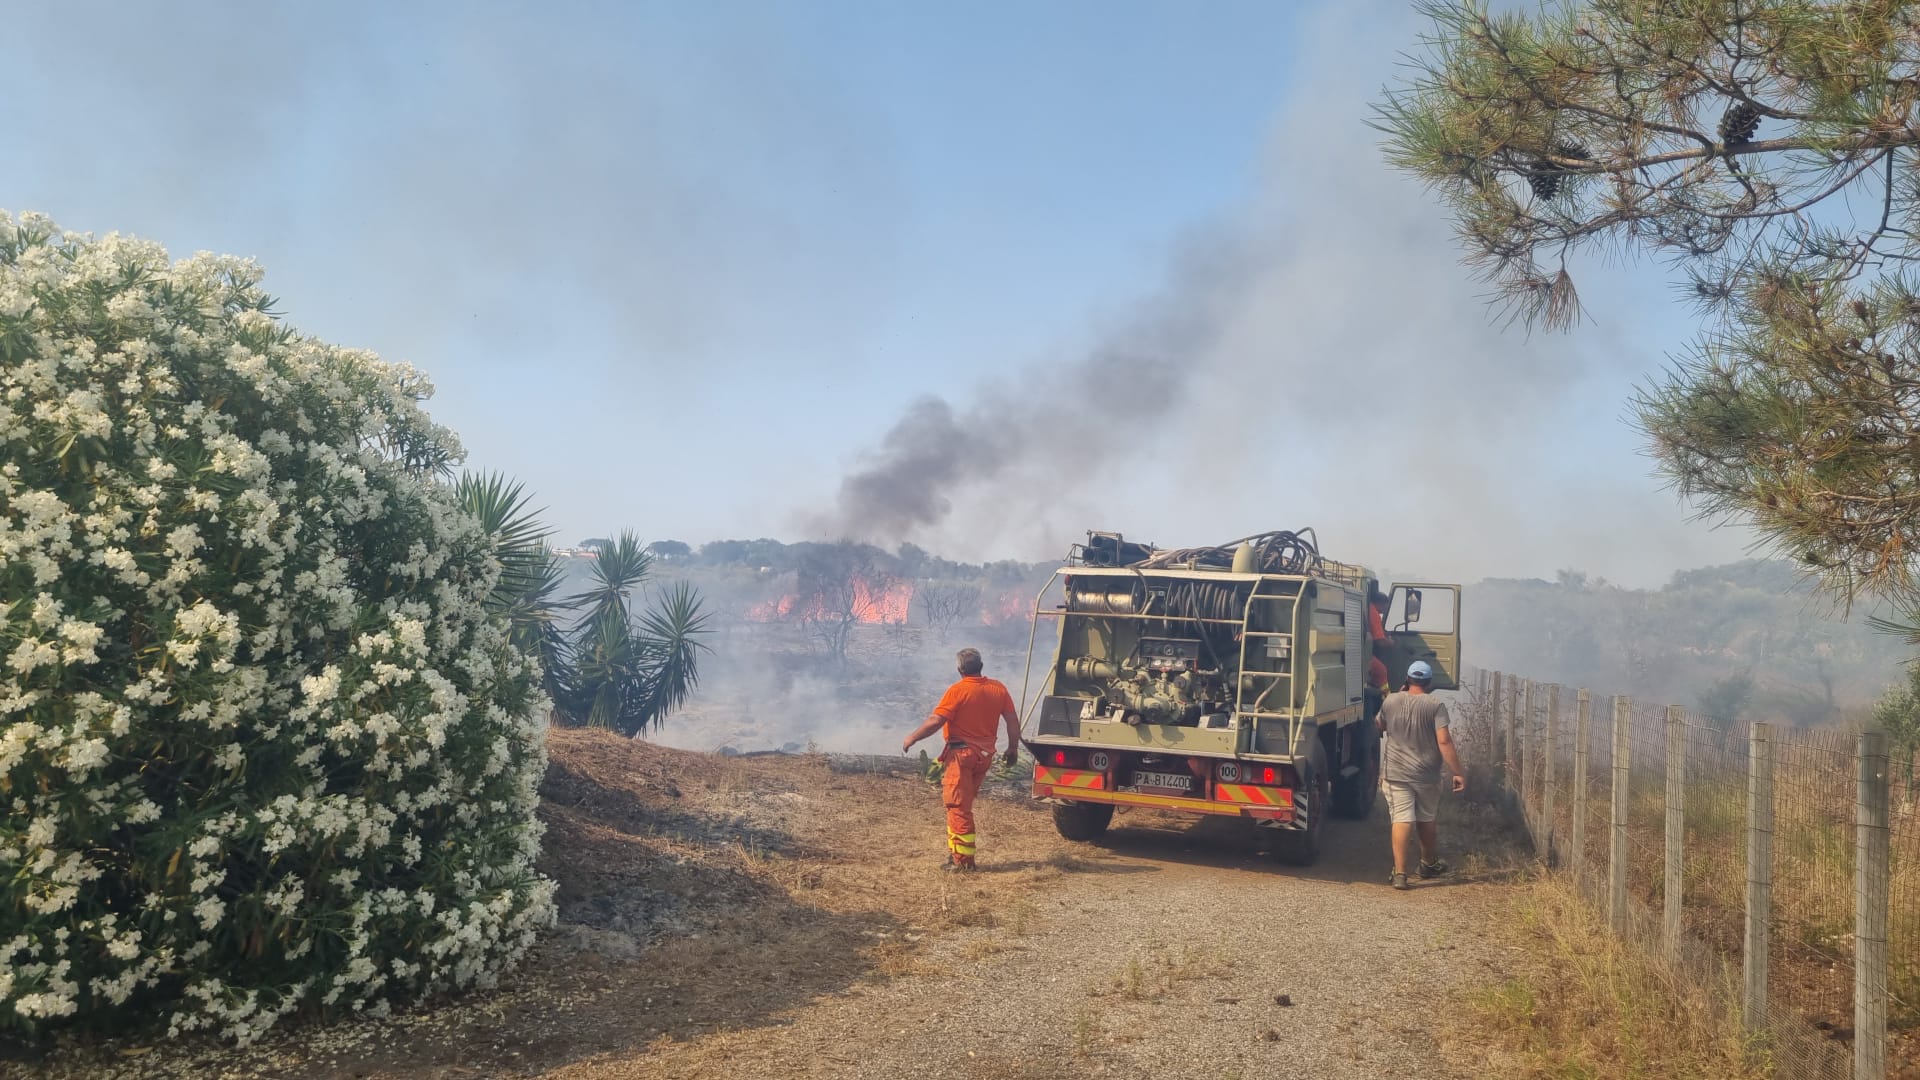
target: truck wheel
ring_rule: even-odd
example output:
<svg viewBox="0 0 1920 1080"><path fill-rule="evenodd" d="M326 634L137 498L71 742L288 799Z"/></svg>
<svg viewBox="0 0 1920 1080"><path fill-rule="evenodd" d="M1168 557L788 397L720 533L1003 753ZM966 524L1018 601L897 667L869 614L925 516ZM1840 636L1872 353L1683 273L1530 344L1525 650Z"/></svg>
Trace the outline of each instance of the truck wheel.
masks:
<svg viewBox="0 0 1920 1080"><path fill-rule="evenodd" d="M1331 809L1331 785L1315 773L1309 772L1306 786L1312 794L1308 809L1308 827L1304 830L1275 830L1272 855L1280 863L1292 866L1310 866L1316 861L1321 851L1321 841L1325 821Z"/></svg>
<svg viewBox="0 0 1920 1080"><path fill-rule="evenodd" d="M1091 841L1105 832L1110 825L1114 810L1112 803L1057 803L1053 808L1053 819L1058 833L1067 840L1079 842Z"/></svg>
<svg viewBox="0 0 1920 1080"><path fill-rule="evenodd" d="M1362 820L1370 816L1376 802L1380 777L1379 749L1380 741L1377 731L1362 734L1358 752L1360 771L1334 782L1332 811L1341 818Z"/></svg>

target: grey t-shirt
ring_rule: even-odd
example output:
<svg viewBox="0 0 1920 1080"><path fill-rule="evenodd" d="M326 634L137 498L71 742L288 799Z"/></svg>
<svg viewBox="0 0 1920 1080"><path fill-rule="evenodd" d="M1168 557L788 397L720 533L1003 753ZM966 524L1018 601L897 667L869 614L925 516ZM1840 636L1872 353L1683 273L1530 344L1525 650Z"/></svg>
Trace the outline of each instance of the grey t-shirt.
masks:
<svg viewBox="0 0 1920 1080"><path fill-rule="evenodd" d="M1437 730L1449 726L1449 717L1444 703L1431 694L1414 694L1404 691L1390 694L1381 705L1378 717L1384 728L1385 738L1382 766L1384 779L1389 782L1427 784L1439 783L1443 762L1437 739Z"/></svg>

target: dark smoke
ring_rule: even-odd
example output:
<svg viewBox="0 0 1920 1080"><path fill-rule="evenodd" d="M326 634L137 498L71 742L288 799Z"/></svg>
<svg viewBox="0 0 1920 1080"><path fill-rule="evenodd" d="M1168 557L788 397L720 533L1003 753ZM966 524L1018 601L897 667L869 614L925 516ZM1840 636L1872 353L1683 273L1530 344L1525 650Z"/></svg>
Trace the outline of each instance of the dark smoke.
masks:
<svg viewBox="0 0 1920 1080"><path fill-rule="evenodd" d="M956 498L973 486L992 482L1022 463L1047 462L1072 475L1086 475L1116 464L1115 447L1139 442L1139 433L1180 419L1197 381L1192 377L1227 325L1225 315L1255 277L1251 251L1236 241L1213 239L1193 243L1176 262L1168 285L1125 324L1076 362L1032 371L1008 384L977 387L972 403L958 409L945 398L929 396L916 400L886 433L864 464L842 480L835 513L809 523L814 534L892 544L939 528L953 512Z"/></svg>
<svg viewBox="0 0 1920 1080"><path fill-rule="evenodd" d="M906 413L882 439L874 464L845 478L839 496L842 520L848 524L842 531L882 537L906 536L918 527L936 524L952 511L952 503L945 493L972 479L995 473L1003 461L1004 445L991 438L979 412L958 419L947 400L927 396L913 403Z"/></svg>

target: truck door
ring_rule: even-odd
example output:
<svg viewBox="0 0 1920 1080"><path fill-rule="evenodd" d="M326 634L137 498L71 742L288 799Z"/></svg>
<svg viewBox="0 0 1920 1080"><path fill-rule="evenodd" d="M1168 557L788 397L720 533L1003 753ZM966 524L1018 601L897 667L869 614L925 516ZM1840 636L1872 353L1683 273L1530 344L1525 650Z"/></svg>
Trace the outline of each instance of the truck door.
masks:
<svg viewBox="0 0 1920 1080"><path fill-rule="evenodd" d="M1456 689L1460 660L1459 619L1460 586L1451 584L1401 583L1392 587L1385 626L1389 643L1382 658L1388 667L1391 687L1398 689L1404 682L1408 666L1415 660L1425 660L1434 670L1433 689Z"/></svg>

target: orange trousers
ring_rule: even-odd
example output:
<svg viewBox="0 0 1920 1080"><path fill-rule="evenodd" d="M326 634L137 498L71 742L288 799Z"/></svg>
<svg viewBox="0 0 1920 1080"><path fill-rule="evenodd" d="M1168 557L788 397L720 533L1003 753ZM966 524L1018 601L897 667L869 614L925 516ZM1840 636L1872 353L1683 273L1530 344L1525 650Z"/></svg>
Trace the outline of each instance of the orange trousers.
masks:
<svg viewBox="0 0 1920 1080"><path fill-rule="evenodd" d="M947 812L950 858L956 864L969 867L973 864L976 851L976 829L973 811L973 805L979 789L992 763L993 753L965 744L951 744L942 754L941 759L945 765L942 776L943 802Z"/></svg>

